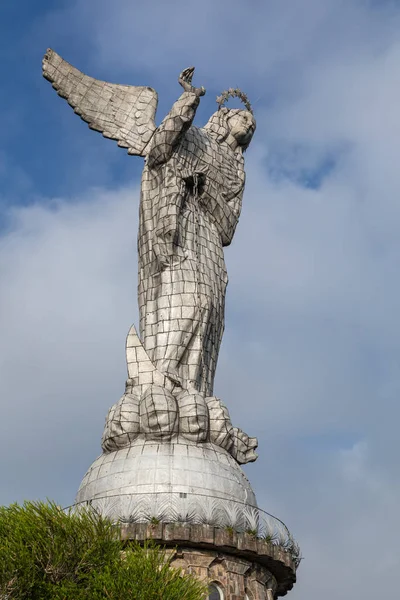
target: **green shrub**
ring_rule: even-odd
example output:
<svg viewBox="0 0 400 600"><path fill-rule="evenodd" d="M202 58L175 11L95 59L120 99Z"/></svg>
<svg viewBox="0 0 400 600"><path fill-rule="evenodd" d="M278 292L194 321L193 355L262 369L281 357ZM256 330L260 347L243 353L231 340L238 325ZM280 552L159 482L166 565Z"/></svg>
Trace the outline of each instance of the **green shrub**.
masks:
<svg viewBox="0 0 400 600"><path fill-rule="evenodd" d="M0 600L79 600L203 600L207 595L205 587L192 576L184 575L170 567L170 561L164 550L149 541L143 548L138 544L123 545L119 538L119 528L89 509L79 513L65 512L52 503L27 502L22 506L14 504L8 507L0 507Z"/></svg>

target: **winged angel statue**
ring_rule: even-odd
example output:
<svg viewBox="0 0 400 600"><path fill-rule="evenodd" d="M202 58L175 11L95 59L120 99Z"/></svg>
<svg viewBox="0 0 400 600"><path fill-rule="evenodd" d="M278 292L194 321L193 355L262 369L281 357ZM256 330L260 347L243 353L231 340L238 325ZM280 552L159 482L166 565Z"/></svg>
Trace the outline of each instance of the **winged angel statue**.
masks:
<svg viewBox="0 0 400 600"><path fill-rule="evenodd" d="M48 50L43 60L43 73L58 93L91 128L114 140L130 154L144 157L145 164L142 177L138 242L138 296L140 316L140 336L131 328L127 341L128 378L126 392L120 401L110 409L103 438L103 450L108 451L130 444L136 436L143 434L165 440L180 434L199 442L210 441L224 447L241 463L255 460L257 441L231 425L227 409L213 394L213 384L224 325L224 308L227 279L223 248L231 243L240 214L245 180L243 152L251 141L256 125L247 97L239 90L230 89L217 98L219 107L203 128L192 125L204 89L192 86L193 68L184 69L179 78L183 93L159 126L154 123L158 99L156 91L149 87L112 84L89 77L68 63L52 50ZM229 109L224 105L229 96L239 96L247 110Z"/></svg>

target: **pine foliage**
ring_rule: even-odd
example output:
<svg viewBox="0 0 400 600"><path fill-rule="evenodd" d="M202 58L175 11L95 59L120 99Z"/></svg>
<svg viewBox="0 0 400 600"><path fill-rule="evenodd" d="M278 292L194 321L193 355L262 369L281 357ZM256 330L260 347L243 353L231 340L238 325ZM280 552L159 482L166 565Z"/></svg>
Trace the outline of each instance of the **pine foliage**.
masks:
<svg viewBox="0 0 400 600"><path fill-rule="evenodd" d="M165 550L149 542L143 548L138 544L123 545L119 537L119 529L108 520L89 510L78 513L66 513L53 503L27 502L22 506L15 504L8 507L0 507L0 600L202 600L207 597L206 587L191 575L185 575L170 566L170 560Z"/></svg>

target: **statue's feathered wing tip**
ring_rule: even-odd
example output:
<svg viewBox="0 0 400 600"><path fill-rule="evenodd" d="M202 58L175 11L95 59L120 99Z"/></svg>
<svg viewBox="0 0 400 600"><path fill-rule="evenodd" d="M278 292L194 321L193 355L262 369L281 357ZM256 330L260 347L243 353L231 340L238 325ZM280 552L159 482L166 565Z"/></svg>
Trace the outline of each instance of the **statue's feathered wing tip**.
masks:
<svg viewBox="0 0 400 600"><path fill-rule="evenodd" d="M52 57L55 53L51 48L47 48L47 49L43 57L42 62L43 68L47 62L51 61Z"/></svg>
<svg viewBox="0 0 400 600"><path fill-rule="evenodd" d="M42 60L42 73L44 77L50 81L52 81L52 79L50 75L51 68L49 67L54 66L53 63L56 62L55 60L57 56L61 62L61 57L53 50L50 48L48 48L45 53Z"/></svg>

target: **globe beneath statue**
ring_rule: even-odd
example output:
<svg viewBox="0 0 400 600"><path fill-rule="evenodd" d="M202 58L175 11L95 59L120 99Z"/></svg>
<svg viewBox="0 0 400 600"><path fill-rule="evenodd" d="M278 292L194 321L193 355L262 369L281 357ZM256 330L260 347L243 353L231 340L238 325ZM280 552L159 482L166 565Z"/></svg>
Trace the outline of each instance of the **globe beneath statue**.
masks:
<svg viewBox="0 0 400 600"><path fill-rule="evenodd" d="M169 442L150 440L141 435L129 447L103 454L97 458L84 477L77 494L76 503L80 505L89 503L114 520L129 522L144 522L154 520L168 522L186 521L244 528L251 513L258 510L255 495L248 480L239 465L229 453L221 447L211 443L198 444L180 436Z"/></svg>

